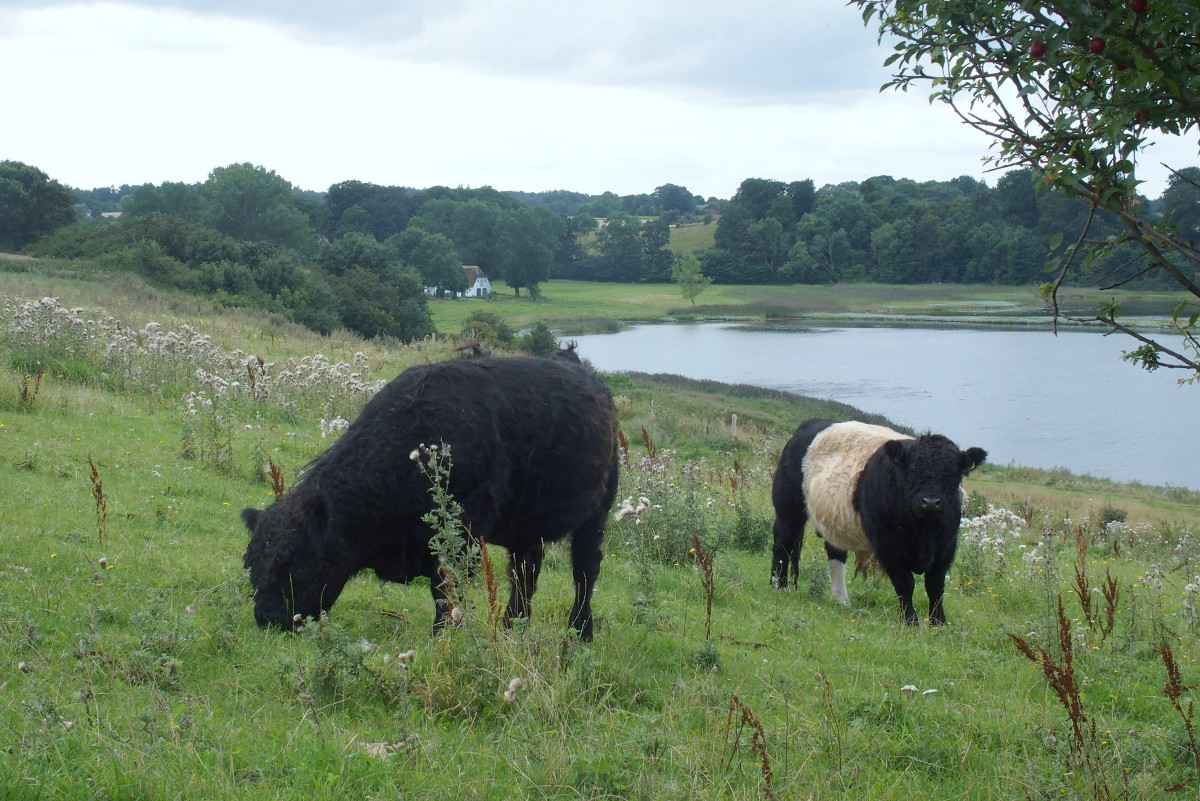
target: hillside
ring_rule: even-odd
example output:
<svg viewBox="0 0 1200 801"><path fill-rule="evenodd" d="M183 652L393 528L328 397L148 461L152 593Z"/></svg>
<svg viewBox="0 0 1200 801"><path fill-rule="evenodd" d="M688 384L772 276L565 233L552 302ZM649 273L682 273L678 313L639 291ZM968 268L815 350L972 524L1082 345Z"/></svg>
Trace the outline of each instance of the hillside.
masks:
<svg viewBox="0 0 1200 801"><path fill-rule="evenodd" d="M598 589L596 643L583 647L562 632L571 593L566 550L551 548L530 621L507 632L492 626L483 572L464 587L465 624L431 637L429 583L400 587L364 574L352 581L328 617L293 636L256 628L241 560L247 538L237 512L273 500L272 469L289 486L377 385L408 365L446 358L458 340L442 336L405 347L338 334L324 338L276 317L225 310L129 281L91 282L0 272L5 317L0 349L0 474L3 478L0 659L6 665L0 718L11 738L0 754L0 789L11 798L125 797L275 799L418 796L425 798L963 797L1152 797L1200 781L1200 757L1181 687L1197 683L1196 534L1200 527L1200 494L1097 482L1066 474L984 466L965 482L974 499L947 592L948 627L907 629L897 623L891 586L872 577L852 581L850 609L831 601L822 549L809 537L795 591L769 588L770 480L779 449L798 420L814 414L852 416L853 409L755 388L625 374L607 375L630 449L619 496L646 508L611 522ZM1055 695L1068 679L1079 704L1068 714ZM1010 634L1044 657L1041 667L1021 653Z"/></svg>

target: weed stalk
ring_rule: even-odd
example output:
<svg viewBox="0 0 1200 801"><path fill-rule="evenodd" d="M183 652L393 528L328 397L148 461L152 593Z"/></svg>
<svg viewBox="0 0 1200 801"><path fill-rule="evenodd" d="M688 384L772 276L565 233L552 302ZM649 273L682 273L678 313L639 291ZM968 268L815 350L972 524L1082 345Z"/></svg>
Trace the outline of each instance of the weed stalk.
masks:
<svg viewBox="0 0 1200 801"><path fill-rule="evenodd" d="M100 478L98 469L90 454L87 459L90 469L90 477L93 485L92 494L95 501L95 508L100 546L105 547L107 543L106 521L107 515L107 502L104 494L102 482Z"/></svg>
<svg viewBox="0 0 1200 801"><path fill-rule="evenodd" d="M759 757L759 767L763 781L762 791L764 798L774 801L775 796L772 790L773 772L766 746L766 737L764 728L751 708L736 695L732 693L724 730L724 744L722 754L723 769L727 771L731 769L733 760L737 753L743 732L749 728L751 754Z"/></svg>

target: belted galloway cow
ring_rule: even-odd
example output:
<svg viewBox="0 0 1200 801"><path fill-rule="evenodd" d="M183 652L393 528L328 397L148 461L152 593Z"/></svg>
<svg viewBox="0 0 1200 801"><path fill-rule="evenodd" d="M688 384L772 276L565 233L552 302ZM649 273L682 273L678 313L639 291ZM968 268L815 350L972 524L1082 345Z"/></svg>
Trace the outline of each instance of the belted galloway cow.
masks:
<svg viewBox="0 0 1200 801"><path fill-rule="evenodd" d="M986 452L976 446L963 451L943 435L929 434L912 437L884 427L858 422L838 422L828 419L809 419L799 426L782 452L774 480L772 496L775 512L772 581L781 588L796 576L805 523L811 518L827 552L833 599L849 605L845 576L847 553L872 554L890 580L899 599L905 622L914 626L918 621L913 604L914 574L923 574L932 624L944 624L943 596L946 574L955 556L961 515L961 479L986 459Z"/></svg>
<svg viewBox="0 0 1200 801"><path fill-rule="evenodd" d="M254 614L258 624L292 628L295 621L329 610L352 575L369 567L382 579L403 583L424 575L430 579L435 607L435 627L443 624L450 609L430 544L433 531L421 518L432 509L429 479L410 455L422 445L447 444L452 455L448 489L462 508L462 520L471 535L509 551L511 590L506 619L529 617L545 544L570 536L575 595L568 622L587 641L594 635L590 598L598 576L603 533L618 481L617 413L605 384L581 364L573 345L547 358L475 356L409 368L380 390L338 440L311 464L292 489L264 510L245 508L241 515L251 534L244 560L254 592Z"/></svg>

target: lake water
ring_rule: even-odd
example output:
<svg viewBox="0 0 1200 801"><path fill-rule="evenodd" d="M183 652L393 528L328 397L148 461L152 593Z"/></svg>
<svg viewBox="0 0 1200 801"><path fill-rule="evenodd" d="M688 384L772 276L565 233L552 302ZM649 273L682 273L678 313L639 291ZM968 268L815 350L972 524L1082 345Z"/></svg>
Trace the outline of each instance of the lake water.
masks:
<svg viewBox="0 0 1200 801"><path fill-rule="evenodd" d="M1182 372L1162 369L1152 374L1119 359L1122 351L1137 345L1130 337L1077 331L949 329L901 327L778 327L731 324L666 324L638 326L620 333L578 336L579 354L601 370L663 373L771 388L847 403L918 431L929 430L947 435L961 447L978 446L988 451L990 462L1069 471L1117 480L1200 489L1200 426L1197 421L1200 386L1178 385Z"/></svg>

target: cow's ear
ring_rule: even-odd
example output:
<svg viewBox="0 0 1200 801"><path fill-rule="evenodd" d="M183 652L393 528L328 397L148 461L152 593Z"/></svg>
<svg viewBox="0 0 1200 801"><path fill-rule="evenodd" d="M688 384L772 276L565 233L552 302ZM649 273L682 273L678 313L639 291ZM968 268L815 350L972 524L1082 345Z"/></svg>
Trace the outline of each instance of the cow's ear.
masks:
<svg viewBox="0 0 1200 801"><path fill-rule="evenodd" d="M967 475L986 460L987 454L983 449L976 447L971 447L960 454L961 471L964 476Z"/></svg>
<svg viewBox="0 0 1200 801"><path fill-rule="evenodd" d="M904 446L904 442L900 440L890 440L884 444L883 449L885 454L889 460L898 463L902 463L906 454L906 450Z"/></svg>
<svg viewBox="0 0 1200 801"><path fill-rule="evenodd" d="M262 511L252 507L247 507L242 510L241 515L242 519L251 533L255 530L257 523Z"/></svg>

